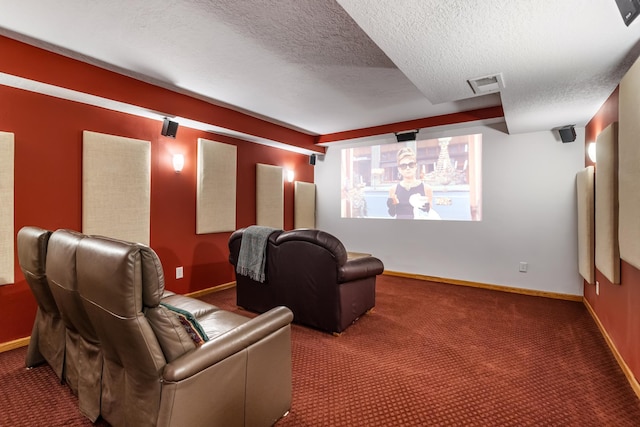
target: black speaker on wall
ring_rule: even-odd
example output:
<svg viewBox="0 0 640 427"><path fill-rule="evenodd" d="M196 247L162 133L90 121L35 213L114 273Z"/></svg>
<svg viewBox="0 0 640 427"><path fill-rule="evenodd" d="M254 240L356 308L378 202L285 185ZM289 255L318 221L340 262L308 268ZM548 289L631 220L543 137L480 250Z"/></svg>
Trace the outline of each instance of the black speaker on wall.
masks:
<svg viewBox="0 0 640 427"><path fill-rule="evenodd" d="M417 135L419 131L420 130L414 130L412 131L407 131L403 132L395 133L396 139L398 143L403 142L411 141L415 141L417 139Z"/></svg>
<svg viewBox="0 0 640 427"><path fill-rule="evenodd" d="M561 139L563 143L573 142L576 138L576 134L575 129L573 125L569 125L558 129Z"/></svg>
<svg viewBox="0 0 640 427"><path fill-rule="evenodd" d="M640 0L616 0L616 3L625 24L625 25L629 26L636 18L640 13Z"/></svg>
<svg viewBox="0 0 640 427"><path fill-rule="evenodd" d="M174 122L170 120L167 118L165 118L163 124L161 135L170 137L175 138L177 133L178 127L178 122Z"/></svg>
<svg viewBox="0 0 640 427"><path fill-rule="evenodd" d="M316 164L316 156L315 154L311 154L309 158L309 164L313 166Z"/></svg>

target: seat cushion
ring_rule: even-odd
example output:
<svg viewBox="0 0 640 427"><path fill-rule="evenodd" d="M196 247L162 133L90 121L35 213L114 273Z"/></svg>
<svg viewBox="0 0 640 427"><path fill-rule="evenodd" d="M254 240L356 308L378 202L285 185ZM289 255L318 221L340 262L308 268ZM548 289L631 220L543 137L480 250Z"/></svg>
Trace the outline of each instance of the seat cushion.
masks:
<svg viewBox="0 0 640 427"><path fill-rule="evenodd" d="M222 334L248 321L249 318L233 313L222 310L215 306L185 295L172 294L163 298L159 306L145 309L145 316L151 325L168 362L170 362L214 337Z"/></svg>
<svg viewBox="0 0 640 427"><path fill-rule="evenodd" d="M162 298L160 302L162 304L169 305L189 312L197 319L211 312L221 310L216 306L188 296L176 294L168 295Z"/></svg>
<svg viewBox="0 0 640 427"><path fill-rule="evenodd" d="M205 315L197 318L200 324L210 339L223 334L249 321L250 318L224 310L211 311Z"/></svg>

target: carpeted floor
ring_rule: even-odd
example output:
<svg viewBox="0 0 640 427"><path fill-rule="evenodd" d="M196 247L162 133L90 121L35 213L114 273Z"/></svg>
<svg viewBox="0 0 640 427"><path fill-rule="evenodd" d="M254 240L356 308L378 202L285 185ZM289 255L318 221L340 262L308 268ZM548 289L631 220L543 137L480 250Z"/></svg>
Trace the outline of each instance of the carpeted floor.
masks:
<svg viewBox="0 0 640 427"><path fill-rule="evenodd" d="M292 336L293 360L293 402L290 414L277 423L277 427L294 426L370 427L384 426L640 426L640 404L583 304L571 302L385 276L378 278L376 309L359 320L338 337L294 325ZM0 426L87 426L92 425L78 414L75 399L64 385L59 385L48 366L28 371L23 368L25 348L0 354ZM201 297L222 308L252 315L235 307L234 288Z"/></svg>
<svg viewBox="0 0 640 427"><path fill-rule="evenodd" d="M640 426L640 404L593 321L582 303L513 294L380 275L378 280L376 308L337 337L296 326L293 335L293 401L291 413L277 426L458 426L462 425L537 426ZM210 302L228 309L235 308L234 289L204 297Z"/></svg>

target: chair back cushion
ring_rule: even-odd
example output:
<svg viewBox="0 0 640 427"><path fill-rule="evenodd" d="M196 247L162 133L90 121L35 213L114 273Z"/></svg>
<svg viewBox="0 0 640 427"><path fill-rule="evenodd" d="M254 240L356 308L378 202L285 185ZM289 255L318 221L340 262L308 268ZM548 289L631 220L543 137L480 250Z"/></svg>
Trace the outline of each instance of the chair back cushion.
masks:
<svg viewBox="0 0 640 427"><path fill-rule="evenodd" d="M79 242L87 236L76 231L62 229L54 231L49 241L49 248L47 254L47 274L51 291L60 309L67 328L77 333L86 340L92 343L97 343L98 339L81 301L78 289L76 266L76 253Z"/></svg>
<svg viewBox="0 0 640 427"><path fill-rule="evenodd" d="M154 251L147 246L101 237L93 236L84 238L78 245L77 260L78 288L89 317L94 325L102 346L104 360L102 416L113 425L154 425L157 418L160 399L161 375L166 359L154 331L145 316L145 310L157 308L164 290L164 281L161 264Z"/></svg>
<svg viewBox="0 0 640 427"><path fill-rule="evenodd" d="M54 314L59 314L58 308L49 288L46 275L46 261L47 247L51 232L47 230L37 227L28 226L20 229L17 235L17 245L19 265L32 292L40 309L45 313Z"/></svg>
<svg viewBox="0 0 640 427"><path fill-rule="evenodd" d="M38 306L25 361L26 367L33 367L46 361L54 371L59 379L63 380L66 329L59 310L48 284L46 274L46 254L51 231L32 226L27 226L20 229L17 234L17 249L19 265L27 283L33 294Z"/></svg>
<svg viewBox="0 0 640 427"><path fill-rule="evenodd" d="M99 339L83 305L78 289L77 270L77 250L79 243L87 236L76 231L62 229L54 231L49 240L47 256L47 275L52 293L60 310L67 330L65 362L65 380L78 397L79 410L92 421L96 420L100 414L101 391L101 382L103 366L103 359Z"/></svg>
<svg viewBox="0 0 640 427"><path fill-rule="evenodd" d="M334 257L337 264L339 266L343 265L347 260L348 256L346 249L339 239L329 233L315 229L298 229L280 233L275 240L275 245L281 245L288 242L307 242L325 249Z"/></svg>

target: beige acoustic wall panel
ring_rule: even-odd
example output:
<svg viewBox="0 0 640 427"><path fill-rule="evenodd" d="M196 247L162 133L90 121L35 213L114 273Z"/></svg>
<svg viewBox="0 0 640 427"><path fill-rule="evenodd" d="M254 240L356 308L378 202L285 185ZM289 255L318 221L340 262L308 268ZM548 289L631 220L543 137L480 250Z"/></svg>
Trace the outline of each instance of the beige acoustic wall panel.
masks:
<svg viewBox="0 0 640 427"><path fill-rule="evenodd" d="M201 234L234 231L236 227L236 208L237 146L202 139L198 139L197 182L196 234Z"/></svg>
<svg viewBox="0 0 640 427"><path fill-rule="evenodd" d="M150 196L151 164L150 142L146 141L103 134L87 131L83 132L83 144L82 231L87 234L102 235L148 245L150 240Z"/></svg>
<svg viewBox="0 0 640 427"><path fill-rule="evenodd" d="M619 92L619 139L618 143L619 163L619 234L620 255L622 259L636 268L640 270L640 61L636 61L621 81ZM595 167L599 168L599 164Z"/></svg>
<svg viewBox="0 0 640 427"><path fill-rule="evenodd" d="M257 164L256 177L256 225L283 229L284 225L284 194L283 167L263 164Z"/></svg>
<svg viewBox="0 0 640 427"><path fill-rule="evenodd" d="M594 257L594 234L595 230L594 217L594 166L590 166L577 173L576 179L577 195L578 238L578 258L579 272L586 282L590 284L595 284Z"/></svg>
<svg viewBox="0 0 640 427"><path fill-rule="evenodd" d="M14 165L14 134L0 131L0 285L14 283L15 279L14 262Z"/></svg>
<svg viewBox="0 0 640 427"><path fill-rule="evenodd" d="M596 143L597 151L597 157L595 183L595 266L609 281L616 284L620 283L620 259L618 239L618 123L613 123L607 127L598 135Z"/></svg>
<svg viewBox="0 0 640 427"><path fill-rule="evenodd" d="M302 182L296 181L294 189L294 228L315 228L315 204L316 186L312 183Z"/></svg>

